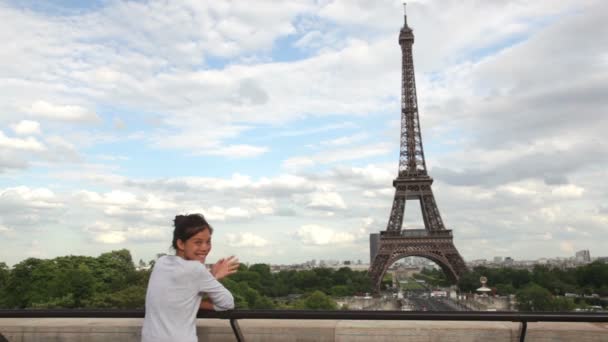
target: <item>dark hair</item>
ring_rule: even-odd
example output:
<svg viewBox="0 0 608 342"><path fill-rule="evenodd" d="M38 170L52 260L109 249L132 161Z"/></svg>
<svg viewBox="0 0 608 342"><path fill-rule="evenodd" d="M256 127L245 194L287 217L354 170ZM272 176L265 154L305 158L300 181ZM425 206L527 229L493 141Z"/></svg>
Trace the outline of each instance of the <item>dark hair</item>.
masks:
<svg viewBox="0 0 608 342"><path fill-rule="evenodd" d="M175 250L178 250L177 245L177 239L181 240L184 242L191 238L193 236L206 229L208 229L211 235L213 232L213 228L208 224L203 215L199 214L190 214L188 215L177 215L174 220L174 228L172 246Z"/></svg>

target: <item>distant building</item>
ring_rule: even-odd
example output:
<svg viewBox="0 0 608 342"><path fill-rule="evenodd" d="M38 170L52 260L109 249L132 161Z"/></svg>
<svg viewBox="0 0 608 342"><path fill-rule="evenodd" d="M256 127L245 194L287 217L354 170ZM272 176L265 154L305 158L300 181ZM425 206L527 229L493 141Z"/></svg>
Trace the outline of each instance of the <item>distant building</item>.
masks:
<svg viewBox="0 0 608 342"><path fill-rule="evenodd" d="M608 263L608 257L600 257L596 258L596 261L604 263Z"/></svg>
<svg viewBox="0 0 608 342"><path fill-rule="evenodd" d="M501 256L496 256L493 258L493 262L496 263L502 263L503 261L503 257Z"/></svg>
<svg viewBox="0 0 608 342"><path fill-rule="evenodd" d="M575 257L576 261L582 263L586 263L591 262L591 259L589 250L582 250L575 253Z"/></svg>
<svg viewBox="0 0 608 342"><path fill-rule="evenodd" d="M505 265L513 265L514 261L514 259L510 257L505 257L504 262Z"/></svg>
<svg viewBox="0 0 608 342"><path fill-rule="evenodd" d="M378 251L378 248L380 240L380 234L378 233L371 233L370 236L370 264L373 264L376 255Z"/></svg>

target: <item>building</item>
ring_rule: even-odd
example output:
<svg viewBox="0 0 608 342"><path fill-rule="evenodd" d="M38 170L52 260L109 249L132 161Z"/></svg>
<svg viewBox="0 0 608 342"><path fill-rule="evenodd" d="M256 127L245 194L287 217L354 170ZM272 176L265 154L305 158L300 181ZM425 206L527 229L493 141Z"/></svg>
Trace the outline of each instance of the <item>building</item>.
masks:
<svg viewBox="0 0 608 342"><path fill-rule="evenodd" d="M591 259L589 250L582 250L575 253L575 258L577 262L582 263L587 263L591 262Z"/></svg>
<svg viewBox="0 0 608 342"><path fill-rule="evenodd" d="M370 236L370 265L373 264L376 255L378 251L378 249L380 238L380 234L378 233L371 233Z"/></svg>

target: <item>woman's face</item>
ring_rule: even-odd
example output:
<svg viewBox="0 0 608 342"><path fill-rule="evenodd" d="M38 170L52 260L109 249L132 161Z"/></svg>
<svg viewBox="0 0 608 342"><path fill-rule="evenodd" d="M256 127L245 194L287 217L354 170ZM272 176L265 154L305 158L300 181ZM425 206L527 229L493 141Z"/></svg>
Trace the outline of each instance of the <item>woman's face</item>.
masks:
<svg viewBox="0 0 608 342"><path fill-rule="evenodd" d="M208 255L211 249L211 234L209 229L204 229L193 236L184 242L179 239L177 240L178 250L178 255L182 257L187 260L196 260L204 263L207 255Z"/></svg>

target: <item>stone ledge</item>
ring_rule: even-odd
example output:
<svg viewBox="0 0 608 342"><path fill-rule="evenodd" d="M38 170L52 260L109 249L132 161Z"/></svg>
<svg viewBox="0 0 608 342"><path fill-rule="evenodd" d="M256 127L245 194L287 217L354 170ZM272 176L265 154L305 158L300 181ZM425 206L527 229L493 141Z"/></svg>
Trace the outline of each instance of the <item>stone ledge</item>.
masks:
<svg viewBox="0 0 608 342"><path fill-rule="evenodd" d="M385 342L400 341L426 342L443 341L519 341L519 323L505 322L451 321L362 321L340 320L240 320L239 324L247 342L266 342L279 341L283 342L334 341L342 342L375 341ZM69 342L92 341L132 342L140 341L142 319L100 318L6 318L0 320L0 332L9 342ZM542 323L528 323L526 341L546 342L551 341L608 342L608 323ZM200 341L236 342L228 321L217 319L198 319L198 333Z"/></svg>

